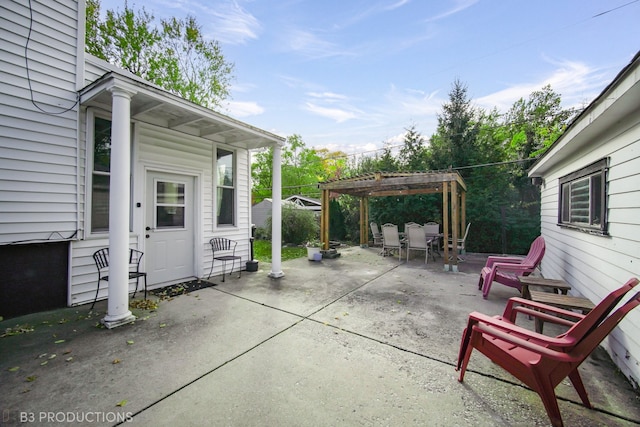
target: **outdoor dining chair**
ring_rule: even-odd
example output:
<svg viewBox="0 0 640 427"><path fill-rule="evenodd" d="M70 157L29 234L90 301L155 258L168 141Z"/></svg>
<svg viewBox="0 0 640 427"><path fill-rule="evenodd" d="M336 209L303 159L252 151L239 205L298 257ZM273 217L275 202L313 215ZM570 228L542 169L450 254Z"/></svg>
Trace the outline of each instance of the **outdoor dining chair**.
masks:
<svg viewBox="0 0 640 427"><path fill-rule="evenodd" d="M440 251L440 242L441 238L440 229L440 225L435 222L429 222L424 225L424 232L426 239L430 241L430 251L432 255L433 260L435 261L435 253L438 253L439 256L441 256Z"/></svg>
<svg viewBox="0 0 640 427"><path fill-rule="evenodd" d="M222 281L225 282L225 277L226 263L230 261L232 262L230 273L232 275L235 264L235 260L239 260L239 277L241 277L241 271L242 267L241 262L241 256L235 254L237 243L236 241L221 237L218 237L210 239L210 243L212 251L212 263L208 279L211 277L215 261L220 261L223 263L222 274Z"/></svg>
<svg viewBox="0 0 640 427"><path fill-rule="evenodd" d="M449 237L448 243L448 247L449 251L453 250L454 246L457 247L458 253L458 261L464 261L460 254L464 253L466 249L465 244L466 246L466 239L467 239L471 223L468 223L466 229L464 236L460 239L457 239L457 241L454 245L453 239ZM450 260L452 257L450 255Z"/></svg>
<svg viewBox="0 0 640 427"><path fill-rule="evenodd" d="M136 284L133 296L134 299L139 285L139 280L142 276L144 280L144 298L146 301L147 293L147 273L140 271L140 266L141 260L144 254L140 251L135 249L129 249L129 271L128 276L129 280L136 279ZM101 281L109 282L109 265L110 261L108 248L103 248L96 251L93 255L94 261L98 270L98 279L96 293L95 297L90 309L92 310L97 300L100 288Z"/></svg>
<svg viewBox="0 0 640 427"><path fill-rule="evenodd" d="M398 226L395 224L387 223L382 226L383 242L383 255L385 256L389 253L394 250L398 250L398 259L401 260L402 258L402 243L398 229Z"/></svg>
<svg viewBox="0 0 640 427"><path fill-rule="evenodd" d="M383 237L381 232L376 222L371 222L370 225L373 241L373 245L376 246L382 245L383 241Z"/></svg>
<svg viewBox="0 0 640 427"><path fill-rule="evenodd" d="M428 263L428 256L431 244L431 240L426 237L423 226L415 223L406 226L405 230L406 234L406 256L408 262L409 256L411 250L418 251L425 251L425 263Z"/></svg>

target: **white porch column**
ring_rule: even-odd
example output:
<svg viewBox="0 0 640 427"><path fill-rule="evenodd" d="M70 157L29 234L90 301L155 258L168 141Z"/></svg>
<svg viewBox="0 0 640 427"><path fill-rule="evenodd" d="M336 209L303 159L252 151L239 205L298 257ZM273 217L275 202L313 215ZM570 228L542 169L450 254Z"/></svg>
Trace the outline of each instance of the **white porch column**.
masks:
<svg viewBox="0 0 640 427"><path fill-rule="evenodd" d="M281 146L276 144L273 148L273 169L272 174L273 178L272 189L272 256L271 271L268 277L275 278L280 278L285 275L281 268L282 227L282 199L281 156Z"/></svg>
<svg viewBox="0 0 640 427"><path fill-rule="evenodd" d="M108 329L131 322L135 319L128 307L129 299L128 295L129 281L128 276L129 260L130 178L130 100L133 93L117 86L113 86L109 89L112 94L112 117L109 208L109 255L110 259L108 289L108 311L102 322Z"/></svg>

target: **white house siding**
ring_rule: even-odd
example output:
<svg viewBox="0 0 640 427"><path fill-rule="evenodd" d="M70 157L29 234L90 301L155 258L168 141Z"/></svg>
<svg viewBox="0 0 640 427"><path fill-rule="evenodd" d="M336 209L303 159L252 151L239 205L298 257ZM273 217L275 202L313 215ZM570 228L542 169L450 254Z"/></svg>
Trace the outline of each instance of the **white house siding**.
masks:
<svg viewBox="0 0 640 427"><path fill-rule="evenodd" d="M25 49L30 23L29 2L25 1L4 1L0 3L0 96L2 100L0 104L0 244L41 240L56 240L73 237L77 229L77 137L76 72L78 3L74 1L31 2L33 20L28 48L29 81L25 64Z"/></svg>
<svg viewBox="0 0 640 427"><path fill-rule="evenodd" d="M572 287L571 293L582 295L597 303L605 296L632 277L640 277L640 117L636 114L624 123L597 138L597 142L573 156L571 162L555 168L545 175L541 194L542 198L541 224L547 247L545 256L542 262L542 272L546 278L564 278ZM610 157L610 168L608 174L608 225L609 236L603 237L557 226L558 210L558 178L584 167L604 157ZM603 344L623 373L637 386L640 380L640 309L630 313L620 325Z"/></svg>
<svg viewBox="0 0 640 427"><path fill-rule="evenodd" d="M249 254L249 237L247 233L249 218L248 204L240 202L249 198L247 151L223 145L218 147L236 152L236 205L237 221L236 226L216 227L214 223L215 199L214 164L216 145L207 140L167 129L140 123L136 133L140 141L138 156L139 168L135 171L138 177L137 192L144 183L143 166L150 168L158 168L162 170L198 174L202 181L195 187L199 189L199 200L203 206L196 206L196 222L201 233L196 238L196 242L200 239L200 248L196 247L195 256L201 259L195 264L201 267L198 272L199 278L208 275L211 267L211 250L208 242L213 237L225 237L238 241L237 252L247 261ZM222 272L217 263L213 273Z"/></svg>

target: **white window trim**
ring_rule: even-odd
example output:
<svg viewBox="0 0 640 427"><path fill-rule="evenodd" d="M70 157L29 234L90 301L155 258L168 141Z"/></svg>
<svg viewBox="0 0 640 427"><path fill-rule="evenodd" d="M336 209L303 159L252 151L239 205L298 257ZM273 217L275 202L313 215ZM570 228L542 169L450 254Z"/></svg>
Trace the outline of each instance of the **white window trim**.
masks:
<svg viewBox="0 0 640 427"><path fill-rule="evenodd" d="M558 210L557 225L564 228L573 229L585 232L592 234L605 236L608 235L608 206L607 202L608 194L608 170L609 158L604 158L558 179ZM585 223L581 223L567 222L563 221L563 209L564 205L563 194L563 186L568 183L576 182L588 178L600 174L602 179L601 186L601 223L598 225L592 225ZM591 212L592 206L592 200L590 194L589 201L589 209Z"/></svg>
<svg viewBox="0 0 640 427"><path fill-rule="evenodd" d="M238 150L231 147L218 145L214 147L213 160L213 179L214 183L213 200L213 219L214 229L233 229L238 228L238 154ZM233 189L234 193L233 208L234 209L233 216L233 224L219 224L217 212L218 206L218 201L217 194L218 188L228 188ZM221 186L218 182L217 157L217 151L221 149L232 153L233 160L232 164L233 170L233 186Z"/></svg>
<svg viewBox="0 0 640 427"><path fill-rule="evenodd" d="M105 111L97 111L92 108L88 108L86 114L85 157L85 205L84 210L85 236L88 238L94 238L98 237L103 238L108 235L109 231L93 231L91 216L93 189L94 160L95 142L94 140L95 122L96 117L106 120L112 121L110 114ZM133 229L133 194L131 194L132 200L130 207L130 233ZM130 143L132 152L131 159L131 181L133 181L134 152L134 144ZM133 182L131 182L131 188L133 188Z"/></svg>

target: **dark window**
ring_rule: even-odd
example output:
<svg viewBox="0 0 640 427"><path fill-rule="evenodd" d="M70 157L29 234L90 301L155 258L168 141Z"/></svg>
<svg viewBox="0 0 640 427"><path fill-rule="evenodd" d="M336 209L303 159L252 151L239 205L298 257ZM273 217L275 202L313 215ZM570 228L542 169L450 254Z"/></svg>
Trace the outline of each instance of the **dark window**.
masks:
<svg viewBox="0 0 640 427"><path fill-rule="evenodd" d="M582 169L560 178L559 207L558 219L559 225L580 229L601 234L607 234L606 211L606 175L608 168L608 159L603 159Z"/></svg>
<svg viewBox="0 0 640 427"><path fill-rule="evenodd" d="M94 122L94 139L92 180L91 217L91 232L101 232L108 231L109 225L109 195L110 173L111 135L111 121L101 118L95 117Z"/></svg>
<svg viewBox="0 0 640 427"><path fill-rule="evenodd" d="M216 163L217 179L216 205L217 209L216 215L217 219L217 225L235 225L235 199L234 158L234 153L223 149L217 149Z"/></svg>

